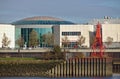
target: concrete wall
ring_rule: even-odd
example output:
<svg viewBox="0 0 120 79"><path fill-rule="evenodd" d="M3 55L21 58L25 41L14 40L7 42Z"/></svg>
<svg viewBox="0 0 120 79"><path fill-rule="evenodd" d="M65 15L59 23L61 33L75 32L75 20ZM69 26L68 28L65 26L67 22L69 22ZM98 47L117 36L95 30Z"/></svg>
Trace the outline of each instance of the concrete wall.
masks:
<svg viewBox="0 0 120 79"><path fill-rule="evenodd" d="M11 41L9 45L10 48L14 48L15 46L15 26L14 25L6 24L0 24L0 49L2 46L2 41L4 32L10 41Z"/></svg>
<svg viewBox="0 0 120 79"><path fill-rule="evenodd" d="M102 38L104 43L105 42L107 41L107 37L112 37L113 38L113 42L120 42L120 24L102 24L102 34L103 38Z"/></svg>
<svg viewBox="0 0 120 79"><path fill-rule="evenodd" d="M60 26L55 26L53 27L54 31L54 43L55 45L59 45L60 47Z"/></svg>

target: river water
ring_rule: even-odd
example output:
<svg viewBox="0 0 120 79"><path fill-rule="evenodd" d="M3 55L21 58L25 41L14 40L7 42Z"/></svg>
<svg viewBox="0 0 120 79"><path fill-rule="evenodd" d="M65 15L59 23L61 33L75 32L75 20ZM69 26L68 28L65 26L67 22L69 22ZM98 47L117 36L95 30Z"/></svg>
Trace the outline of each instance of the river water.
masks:
<svg viewBox="0 0 120 79"><path fill-rule="evenodd" d="M40 77L0 77L0 79L120 79L120 74L113 74L113 76L111 77L85 77L73 78L52 78Z"/></svg>

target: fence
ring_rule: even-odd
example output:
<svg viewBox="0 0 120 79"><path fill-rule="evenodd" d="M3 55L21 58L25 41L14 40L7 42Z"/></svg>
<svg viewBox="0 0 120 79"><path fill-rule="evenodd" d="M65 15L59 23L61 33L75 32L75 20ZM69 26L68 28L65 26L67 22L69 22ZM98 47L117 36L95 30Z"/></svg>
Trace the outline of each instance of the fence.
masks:
<svg viewBox="0 0 120 79"><path fill-rule="evenodd" d="M73 58L75 59L70 59L66 61L63 62L63 63L56 65L57 66L48 71L49 75L52 77L91 77L89 76L95 77L110 76L112 76L112 59L110 58Z"/></svg>
<svg viewBox="0 0 120 79"><path fill-rule="evenodd" d="M120 73L120 63L116 64L118 63L114 64L113 65L113 73Z"/></svg>

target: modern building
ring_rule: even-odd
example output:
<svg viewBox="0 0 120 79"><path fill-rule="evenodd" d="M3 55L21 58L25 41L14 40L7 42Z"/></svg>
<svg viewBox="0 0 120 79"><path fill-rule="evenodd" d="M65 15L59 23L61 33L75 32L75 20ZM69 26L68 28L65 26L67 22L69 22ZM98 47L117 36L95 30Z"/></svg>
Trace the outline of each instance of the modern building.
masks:
<svg viewBox="0 0 120 79"><path fill-rule="evenodd" d="M68 46L68 47L73 48L75 47L73 46L76 46L79 39L79 36L83 36L85 39L85 44L84 42L82 46L86 47L90 47L90 37L89 39L91 31L93 34L94 30L93 25L83 25L77 24L79 25L75 24L73 25L64 25L54 26L54 34L55 38L54 36L55 42L55 44L59 45L61 48L64 44L64 41L61 39L65 39L65 37L67 37L69 45Z"/></svg>
<svg viewBox="0 0 120 79"><path fill-rule="evenodd" d="M9 47L11 48L15 48L15 26L10 24L0 24L0 48L2 48L2 41L4 38L3 39L5 33L5 37L6 36L9 38L7 39L11 41L10 42Z"/></svg>
<svg viewBox="0 0 120 79"><path fill-rule="evenodd" d="M108 16L104 16L104 18L100 19L93 19L87 23L90 24L95 25L99 22L102 24L120 24L120 18L113 18Z"/></svg>
<svg viewBox="0 0 120 79"><path fill-rule="evenodd" d="M25 38L24 39L24 44L29 47L30 34L32 31L32 30L36 31L37 35L38 35L39 47L49 47L44 41L44 37L43 39L44 34L54 34L54 44L56 44L60 46L61 48L63 45L63 40L66 36L69 41L69 43L68 47L74 47L77 43L78 38L79 40L79 36L81 36L85 37L85 43L81 46L90 47L91 45L91 41L95 33L95 29L96 25L98 22L98 20L100 24L101 22L102 28L102 39L105 45L107 46L106 42L108 42L107 38L109 37L113 39L112 44L111 43L110 47L120 47L120 19L114 19L107 17L106 17L103 19L95 19L89 22L87 23L89 24L76 24L72 22L63 20L58 18L51 17L45 16L39 16L35 17L31 17L27 18L14 22L10 24L0 24L0 48L2 47L2 43L3 35L6 34L6 35L11 42L10 41L9 47L12 48L17 48L18 46L15 41L21 37Z"/></svg>
<svg viewBox="0 0 120 79"><path fill-rule="evenodd" d="M20 20L12 23L6 26L7 25L0 25L0 26L1 33L5 33L3 32L5 31L6 34L9 38L9 34L11 33L15 33L13 34L12 35L13 39L11 39L12 42L11 43L13 48L16 47L18 47L18 45L14 42L21 37L25 38L24 39L24 43L25 41L26 46L29 46L29 37L32 30L35 30L37 32L38 36L38 39L40 40L38 40L40 44L38 45L41 47L46 46L48 45L44 44L42 37L44 34L49 33L53 33L53 28L51 27L58 25L63 25L61 24L68 25L75 24L69 21L65 21L61 19L52 17L44 16L38 16L36 17L31 17ZM9 29L14 29L14 31L12 30ZM1 47L3 45L1 44L0 44ZM6 30L3 30L1 29L5 29L6 29ZM11 31L6 31L7 30L9 30ZM1 35L0 37L2 37Z"/></svg>
<svg viewBox="0 0 120 79"><path fill-rule="evenodd" d="M104 43L106 47L112 47L113 48L120 47L120 24L102 24L102 38ZM105 44L109 41L108 40L109 37L113 39L112 43L109 45Z"/></svg>
<svg viewBox="0 0 120 79"><path fill-rule="evenodd" d="M107 16L106 16L102 19L94 19L88 22L88 24L94 25L94 30L95 28L95 27L98 22L101 23L102 29L102 39L104 43L105 46L108 47L117 48L115 47L120 47L120 18L114 18ZM108 40L109 42L108 37L112 38L113 40L111 44L109 45L107 45Z"/></svg>

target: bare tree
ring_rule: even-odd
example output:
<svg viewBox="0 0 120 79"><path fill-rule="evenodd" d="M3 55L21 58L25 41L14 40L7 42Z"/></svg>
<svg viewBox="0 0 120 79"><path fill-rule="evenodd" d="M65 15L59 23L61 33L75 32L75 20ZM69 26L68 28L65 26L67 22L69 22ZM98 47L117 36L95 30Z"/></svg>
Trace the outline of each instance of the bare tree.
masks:
<svg viewBox="0 0 120 79"><path fill-rule="evenodd" d="M78 36L77 44L80 46L85 43L85 37L84 37L81 35Z"/></svg>
<svg viewBox="0 0 120 79"><path fill-rule="evenodd" d="M49 46L53 46L54 44L54 35L52 33L48 32L48 33L43 35L43 43L44 41L46 45L47 44Z"/></svg>
<svg viewBox="0 0 120 79"><path fill-rule="evenodd" d="M29 46L32 47L38 46L39 42L38 35L36 31L34 30L32 30L31 34L30 32L29 41Z"/></svg>
<svg viewBox="0 0 120 79"><path fill-rule="evenodd" d="M16 41L16 43L19 47L23 47L24 45L24 38L23 37L19 37Z"/></svg>
<svg viewBox="0 0 120 79"><path fill-rule="evenodd" d="M68 47L69 43L68 37L66 35L63 39L62 37L62 43L64 47Z"/></svg>
<svg viewBox="0 0 120 79"><path fill-rule="evenodd" d="M9 40L5 33L4 32L2 42L2 46L3 48L7 48L11 41Z"/></svg>
<svg viewBox="0 0 120 79"><path fill-rule="evenodd" d="M110 44L111 45L113 41L113 38L111 37L107 37L107 42L106 43L108 46L108 48Z"/></svg>

